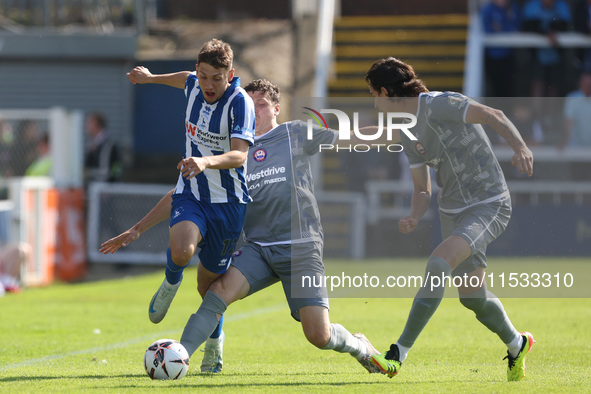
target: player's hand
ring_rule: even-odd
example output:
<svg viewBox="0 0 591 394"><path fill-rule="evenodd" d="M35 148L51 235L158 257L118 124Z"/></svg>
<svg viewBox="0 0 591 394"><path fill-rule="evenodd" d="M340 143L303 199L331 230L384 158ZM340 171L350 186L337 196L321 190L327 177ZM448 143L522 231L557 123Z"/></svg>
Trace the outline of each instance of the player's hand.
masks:
<svg viewBox="0 0 591 394"><path fill-rule="evenodd" d="M130 229L119 235L104 242L100 247L99 251L104 254L111 254L115 252L122 247L126 247L128 245L132 242L139 238L140 234L137 230Z"/></svg>
<svg viewBox="0 0 591 394"><path fill-rule="evenodd" d="M415 230L418 224L419 220L415 218L408 216L400 219L398 223L399 229L399 231L405 234L411 233L411 232Z"/></svg>
<svg viewBox="0 0 591 394"><path fill-rule="evenodd" d="M129 80L134 84L138 83L143 84L148 83L150 79L153 75L149 70L149 69L143 66L137 66L128 73L126 74Z"/></svg>
<svg viewBox="0 0 591 394"><path fill-rule="evenodd" d="M204 171L207 167L207 159L203 157L188 157L180 161L176 166L177 169L181 170L181 173L185 179L189 180L194 178L200 173Z"/></svg>
<svg viewBox="0 0 591 394"><path fill-rule="evenodd" d="M517 168L520 173L526 173L531 177L533 173L533 155L530 149L525 146L519 149L513 156L512 161L512 165Z"/></svg>
<svg viewBox="0 0 591 394"><path fill-rule="evenodd" d="M208 167L206 158L198 157L190 157L182 160L177 164L177 169L181 170L181 174L185 179L189 180L193 178L197 175L202 172Z"/></svg>

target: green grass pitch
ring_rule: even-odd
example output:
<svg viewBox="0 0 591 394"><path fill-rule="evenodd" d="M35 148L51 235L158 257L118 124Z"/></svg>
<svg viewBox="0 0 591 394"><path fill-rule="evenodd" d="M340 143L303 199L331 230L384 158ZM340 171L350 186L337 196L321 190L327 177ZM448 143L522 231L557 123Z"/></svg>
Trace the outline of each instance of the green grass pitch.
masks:
<svg viewBox="0 0 591 394"><path fill-rule="evenodd" d="M231 306L226 315L225 330L224 371L218 375L198 373L202 353L198 350L192 358L189 373L180 381L152 381L145 374L142 362L145 348L156 339L165 338L179 339L185 322L199 305L194 267L185 271L185 279L166 318L158 326L149 322L147 312L149 301L162 280L162 273L97 282L70 285L56 284L46 288L28 289L21 293L0 298L0 392L141 392L155 389L167 392L221 391L226 392L293 392L469 392L486 393L591 392L591 303L589 298L508 298L501 300L517 329L531 331L537 341L528 357L526 377L520 382L506 382L506 349L499 339L478 322L455 298L446 298L411 351L398 376L390 379L383 375L368 374L350 355L316 349L305 340L300 325L291 318L280 286L276 285ZM377 348L385 351L398 336L403 328L412 300L408 298L332 298L331 303L331 321L341 323L352 332L363 331ZM506 264L509 268L514 260L497 258L490 260L490 267ZM424 268L425 258L409 261L416 264L419 274ZM326 262L328 267L348 264L334 260ZM397 261L381 261L385 264L396 264ZM556 263L564 264L564 259L557 259Z"/></svg>

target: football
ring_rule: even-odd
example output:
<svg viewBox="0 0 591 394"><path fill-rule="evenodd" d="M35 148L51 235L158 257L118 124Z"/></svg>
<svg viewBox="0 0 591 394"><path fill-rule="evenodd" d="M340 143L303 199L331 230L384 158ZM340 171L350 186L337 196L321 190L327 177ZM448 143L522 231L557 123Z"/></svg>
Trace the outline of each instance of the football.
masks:
<svg viewBox="0 0 591 394"><path fill-rule="evenodd" d="M189 356L185 348L178 342L172 339L160 339L151 344L146 351L144 357L144 364L146 372L151 379L159 380L180 379L186 375L189 367Z"/></svg>

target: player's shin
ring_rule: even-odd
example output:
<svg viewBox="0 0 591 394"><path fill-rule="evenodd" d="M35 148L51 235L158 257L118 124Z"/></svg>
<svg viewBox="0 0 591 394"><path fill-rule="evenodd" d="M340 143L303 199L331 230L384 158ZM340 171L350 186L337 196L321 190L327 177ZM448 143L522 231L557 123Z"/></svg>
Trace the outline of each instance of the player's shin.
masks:
<svg viewBox="0 0 591 394"><path fill-rule="evenodd" d="M210 337L210 338L214 339L219 338L222 333L223 327L224 315L223 313L219 320L217 327L214 330Z"/></svg>
<svg viewBox="0 0 591 394"><path fill-rule="evenodd" d="M476 318L490 330L498 335L505 344L510 344L517 339L517 342L521 336L519 332L514 327L507 315L502 304L498 298L488 290L486 285L471 294L460 294L460 302L467 308L475 312ZM521 342L516 346L518 353Z"/></svg>
<svg viewBox="0 0 591 394"><path fill-rule="evenodd" d="M203 299L202 303L196 313L191 315L184 329L180 342L186 349L190 357L199 347L212 333L218 324L218 314L223 314L228 307L222 298L212 291L208 291Z"/></svg>
<svg viewBox="0 0 591 394"><path fill-rule="evenodd" d="M365 345L359 339L354 337L345 327L337 323L333 323L330 330L331 336L328 344L321 348L324 350L334 350L343 353L348 353L357 358L361 356L365 351Z"/></svg>
<svg viewBox="0 0 591 394"><path fill-rule="evenodd" d="M167 281L171 284L175 284L181 281L183 274L184 266L180 266L173 262L171 256L171 251L168 247L167 254L167 264L165 270L165 274Z"/></svg>
<svg viewBox="0 0 591 394"><path fill-rule="evenodd" d="M431 256L428 261L425 272L425 279L423 285L417 293L414 300L404 329L398 341L404 347L411 348L422 331L441 302L445 289L446 279L451 273L451 269L448 263L440 257L436 256Z"/></svg>

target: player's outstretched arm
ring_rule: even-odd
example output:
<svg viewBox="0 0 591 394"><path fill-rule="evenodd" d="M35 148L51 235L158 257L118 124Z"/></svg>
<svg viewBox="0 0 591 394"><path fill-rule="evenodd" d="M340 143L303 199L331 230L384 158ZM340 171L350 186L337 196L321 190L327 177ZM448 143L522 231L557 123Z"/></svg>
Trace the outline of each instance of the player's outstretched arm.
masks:
<svg viewBox="0 0 591 394"><path fill-rule="evenodd" d="M514 150L514 155L512 159L512 165L516 167L520 173L527 173L530 177L533 173L533 155L531 151L524 142L519 132L512 122L507 118L503 111L486 106L476 102L472 102L466 114L466 122L473 124L484 124L488 125L498 134L504 138L509 145Z"/></svg>
<svg viewBox="0 0 591 394"><path fill-rule="evenodd" d="M140 84L152 83L157 84L162 84L182 89L184 89L186 80L191 72L187 71L182 71L174 73L164 74L152 74L149 69L143 66L137 66L128 73L126 75L131 82L135 84L139 83Z"/></svg>
<svg viewBox="0 0 591 394"><path fill-rule="evenodd" d="M118 236L110 239L102 244L99 251L104 254L112 254L122 247L125 247L134 241L138 239L141 234L147 230L170 216L173 189L164 196L155 206L151 211L132 227Z"/></svg>

